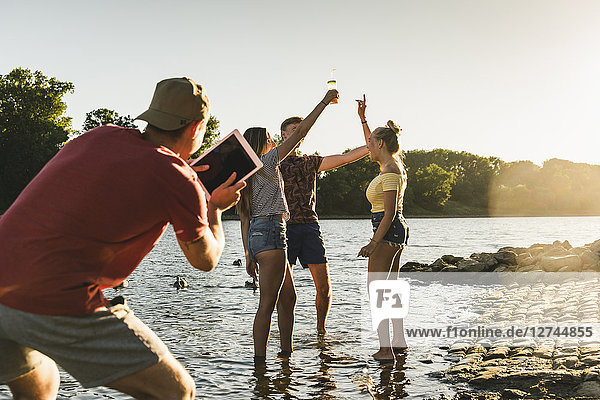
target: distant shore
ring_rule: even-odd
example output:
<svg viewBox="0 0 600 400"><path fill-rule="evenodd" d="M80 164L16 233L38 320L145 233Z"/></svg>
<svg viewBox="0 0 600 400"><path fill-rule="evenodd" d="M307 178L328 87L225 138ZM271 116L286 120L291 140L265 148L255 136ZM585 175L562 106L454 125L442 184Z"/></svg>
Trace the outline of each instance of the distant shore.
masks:
<svg viewBox="0 0 600 400"><path fill-rule="evenodd" d="M455 218L508 218L531 217L595 217L600 215L543 215L491 215L484 214L478 215L441 215L437 214L419 215L413 215L407 214L405 218L415 219L419 218L426 219ZM370 215L328 215L324 216L319 216L319 220L353 219L371 219ZM239 220L238 215L223 215L222 220Z"/></svg>

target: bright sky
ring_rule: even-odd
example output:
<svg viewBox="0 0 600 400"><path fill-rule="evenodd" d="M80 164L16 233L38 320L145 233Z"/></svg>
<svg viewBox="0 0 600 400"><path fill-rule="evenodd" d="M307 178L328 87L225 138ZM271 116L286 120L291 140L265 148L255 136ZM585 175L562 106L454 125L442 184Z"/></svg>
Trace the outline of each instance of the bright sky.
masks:
<svg viewBox="0 0 600 400"><path fill-rule="evenodd" d="M404 129L403 144L405 150L443 148L499 157L506 161L529 159L537 163L553 157L599 165L600 87L600 0L374 0L298 1L266 0L160 1L142 0L58 1L4 1L0 15L0 75L18 67L34 69L75 85L75 93L66 98L74 129L80 129L87 112L103 106L134 117L148 107L156 82L167 77L188 76L205 86L212 103L211 111L221 122L221 133L264 125L272 134L279 133L280 122L288 116L308 114L324 95L331 68L335 68L341 98L338 105L328 106L301 147L305 153L335 154L363 144L354 99L367 93L367 117L372 128L383 125L390 118Z"/></svg>

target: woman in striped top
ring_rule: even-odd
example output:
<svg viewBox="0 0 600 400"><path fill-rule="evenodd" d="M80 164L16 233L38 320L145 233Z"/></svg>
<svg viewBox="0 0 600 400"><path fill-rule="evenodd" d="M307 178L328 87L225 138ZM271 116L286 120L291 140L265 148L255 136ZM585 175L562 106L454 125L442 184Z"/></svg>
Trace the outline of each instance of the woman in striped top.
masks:
<svg viewBox="0 0 600 400"><path fill-rule="evenodd" d="M281 345L280 357L290 356L293 348L292 341L296 295L291 268L287 262L286 245L286 221L289 216L279 164L298 144L306 135L320 114L333 99L338 97L338 90L330 90L309 115L301 122L293 133L277 147L265 128L250 128L245 131L244 136L263 163L263 168L249 179L247 187L241 191L241 199L237 207L240 216L242 238L246 259L246 271L255 280L259 280L260 300L253 327L255 363L264 363L272 316L275 306L277 306Z"/></svg>
<svg viewBox="0 0 600 400"><path fill-rule="evenodd" d="M400 146L399 135L401 130L393 121L388 121L385 127L380 127L371 132L365 117L366 101L364 95L362 100L358 100L358 112L365 135L369 137L367 146L370 152L371 159L380 165L380 173L370 183L366 191L367 198L371 204L373 236L367 245L361 248L358 255L369 258L368 265L368 284L373 280L384 279L396 279L398 272L401 253L408 240L408 226L402 215L403 197L407 181L407 174L400 155ZM396 353L402 352L406 347L402 319L392 319L392 329L393 335L390 341L390 333L389 320L383 320L377 330L381 349L372 356L378 360L393 360Z"/></svg>

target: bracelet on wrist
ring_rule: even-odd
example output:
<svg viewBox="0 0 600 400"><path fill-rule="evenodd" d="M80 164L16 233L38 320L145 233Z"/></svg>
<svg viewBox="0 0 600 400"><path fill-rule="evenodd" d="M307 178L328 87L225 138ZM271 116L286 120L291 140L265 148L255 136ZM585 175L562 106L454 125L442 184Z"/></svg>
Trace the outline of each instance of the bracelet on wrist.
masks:
<svg viewBox="0 0 600 400"><path fill-rule="evenodd" d="M361 121L361 124L366 124L367 123L366 119L365 121Z"/></svg>
<svg viewBox="0 0 600 400"><path fill-rule="evenodd" d="M325 106L329 105L323 101L319 102Z"/></svg>
<svg viewBox="0 0 600 400"><path fill-rule="evenodd" d="M380 243L379 242L373 239L370 239L370 241L375 243L376 244Z"/></svg>

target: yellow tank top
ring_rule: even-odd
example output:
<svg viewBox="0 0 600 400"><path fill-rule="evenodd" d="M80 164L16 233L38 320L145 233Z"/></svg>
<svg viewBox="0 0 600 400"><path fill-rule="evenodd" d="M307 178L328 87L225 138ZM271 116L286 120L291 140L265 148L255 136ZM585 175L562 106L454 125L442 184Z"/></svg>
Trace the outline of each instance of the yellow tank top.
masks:
<svg viewBox="0 0 600 400"><path fill-rule="evenodd" d="M370 183L366 191L366 196L368 200L372 205L371 212L381 212L385 211L384 202L384 191L397 191L397 210L402 212L403 197L406 186L406 178L404 174L392 173L385 173L376 176Z"/></svg>

